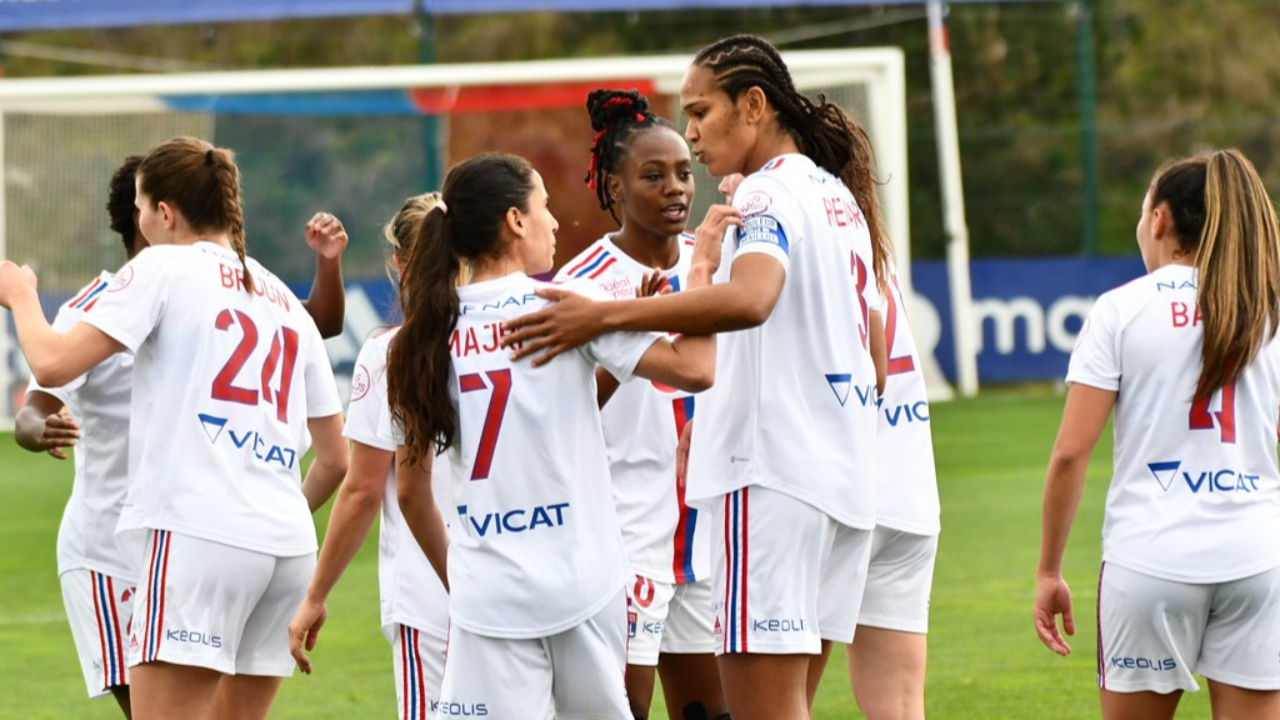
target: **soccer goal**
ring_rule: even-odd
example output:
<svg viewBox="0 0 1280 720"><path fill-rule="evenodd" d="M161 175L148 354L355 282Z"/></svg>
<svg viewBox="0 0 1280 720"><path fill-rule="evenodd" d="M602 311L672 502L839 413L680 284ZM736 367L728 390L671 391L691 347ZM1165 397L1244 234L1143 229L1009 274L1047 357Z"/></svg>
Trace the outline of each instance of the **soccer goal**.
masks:
<svg viewBox="0 0 1280 720"><path fill-rule="evenodd" d="M407 196L435 188L439 165L490 149L527 156L545 177L561 227L557 255L562 262L613 226L583 184L592 134L584 107L587 92L598 87L635 88L650 96L653 109L682 126L677 97L688 55L497 63L10 80L0 85L0 255L37 268L43 304L50 318L60 304L102 269L114 269L124 262L119 240L110 232L104 208L108 176L122 160L174 135L196 135L236 150L242 173L250 253L287 279L306 285L312 260L302 240L301 225L316 210L332 211L345 221L353 241L343 262L350 286L348 332L327 346L340 376L347 372L370 325L386 321L385 293L361 290L383 277L384 254L377 231ZM907 292L910 288L910 232L908 216L904 57L897 48L784 52L799 90L814 95L821 92L850 111L869 131L876 148L882 203ZM7 320L0 336L0 423L11 421L28 375ZM699 169L695 219L716 197L716 182ZM932 358L926 359L932 389L950 391Z"/></svg>

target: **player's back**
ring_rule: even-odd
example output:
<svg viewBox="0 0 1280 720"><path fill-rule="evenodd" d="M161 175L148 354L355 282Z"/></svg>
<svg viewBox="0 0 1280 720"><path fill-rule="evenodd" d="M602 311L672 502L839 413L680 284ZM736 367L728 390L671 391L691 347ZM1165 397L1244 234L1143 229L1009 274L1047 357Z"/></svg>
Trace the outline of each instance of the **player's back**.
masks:
<svg viewBox="0 0 1280 720"><path fill-rule="evenodd" d="M1118 392L1115 413L1115 472L1109 492L1104 532L1104 558L1156 576L1193 582L1209 582L1246 576L1280 563L1280 477L1276 458L1277 410L1280 406L1280 342L1269 338L1238 379L1206 400L1192 401L1201 367L1202 323L1197 307L1196 268L1171 264L1100 297L1072 357L1069 381Z"/></svg>
<svg viewBox="0 0 1280 720"><path fill-rule="evenodd" d="M314 322L282 282L250 258L253 292L246 290L242 265L234 252L206 241L190 246L154 246L124 267L89 321L136 352L130 452L131 485L120 528L160 528L279 556L303 555L315 550L315 536L307 505L299 487L301 458L309 445L306 418L335 414L341 410L330 370Z"/></svg>
<svg viewBox="0 0 1280 720"><path fill-rule="evenodd" d="M453 499L461 527L453 535L449 566L452 619L470 632L499 637L541 637L564 630L596 614L621 589L626 567L610 490L609 473L595 392L594 367L598 362L625 380L654 338L629 334L608 335L541 367L509 360L510 350L499 347L502 321L539 309L547 303L534 294L540 284L520 273L459 288L461 314L449 344L454 366L450 392L458 412L458 431L449 455L453 464Z"/></svg>

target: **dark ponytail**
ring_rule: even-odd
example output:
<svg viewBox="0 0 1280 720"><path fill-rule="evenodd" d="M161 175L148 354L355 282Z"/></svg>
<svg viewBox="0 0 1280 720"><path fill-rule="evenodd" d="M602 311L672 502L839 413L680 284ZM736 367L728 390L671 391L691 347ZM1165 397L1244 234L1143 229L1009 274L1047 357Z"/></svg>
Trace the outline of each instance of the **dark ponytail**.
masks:
<svg viewBox="0 0 1280 720"><path fill-rule="evenodd" d="M868 134L839 107L820 95L816 104L797 91L788 69L777 50L764 39L749 35L734 35L703 47L692 64L710 69L718 85L734 101L752 87L758 87L776 111L780 127L789 134L801 151L819 166L841 179L851 192L864 215L872 241L874 271L881 286L888 281L893 248L876 195L877 179L874 172L874 151Z"/></svg>
<svg viewBox="0 0 1280 720"><path fill-rule="evenodd" d="M466 160L452 167L444 180L442 202L429 211L415 229L401 280L401 299L404 322L391 344L387 367L388 401L392 417L403 430L408 463L417 464L425 458L432 443L440 453L449 448L457 437L457 414L449 394L451 371L450 340L461 310L456 284L463 259L475 262L502 255L502 228L511 207L529 213L529 197L533 190L533 168L525 159L511 155L487 153Z"/></svg>
<svg viewBox="0 0 1280 720"><path fill-rule="evenodd" d="M590 93L586 104L592 127L596 132L591 150L590 163L585 181L595 192L601 208L609 211L615 222L622 224L614 209L616 200L609 194L607 177L616 171L621 158L625 156L626 143L634 132L655 127L661 127L675 131L670 122L651 113L647 98L635 90L626 91L605 89L597 89Z"/></svg>

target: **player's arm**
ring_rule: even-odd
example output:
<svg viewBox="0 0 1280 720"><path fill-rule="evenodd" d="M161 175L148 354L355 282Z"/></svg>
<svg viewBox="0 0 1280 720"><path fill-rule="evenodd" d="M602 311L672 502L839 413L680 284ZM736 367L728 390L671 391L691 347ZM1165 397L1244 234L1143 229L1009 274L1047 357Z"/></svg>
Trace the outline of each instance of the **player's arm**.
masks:
<svg viewBox="0 0 1280 720"><path fill-rule="evenodd" d="M327 502L337 489L348 469L348 454L347 441L342 437L343 419L341 414L332 415L307 419L308 429L312 437L315 455L302 486L303 493L307 500L311 513L315 512Z"/></svg>
<svg viewBox="0 0 1280 720"><path fill-rule="evenodd" d="M415 465L409 464L406 448L402 445L397 447L395 458L397 498L403 516L414 537L446 589L449 588L447 569L448 541L445 523L435 502L432 490L432 471L431 464L434 457L434 446L429 448L422 461Z"/></svg>
<svg viewBox="0 0 1280 720"><path fill-rule="evenodd" d="M394 453L356 441L351 445L350 462L333 507L316 566L305 597L289 626L290 651L303 673L311 673L312 662L306 653L314 649L321 628L327 618L327 598L365 540L384 500L386 478L394 460Z"/></svg>
<svg viewBox="0 0 1280 720"><path fill-rule="evenodd" d="M1082 495L1089 459L1116 401L1117 392L1074 383L1069 388L1061 426L1054 446L1046 476L1042 513L1042 538L1035 597L1034 618L1038 635L1044 644L1059 655L1066 655L1071 650L1059 633L1056 620L1057 615L1063 615L1063 628L1069 636L1075 632L1070 591L1061 573L1061 564L1069 534Z"/></svg>
<svg viewBox="0 0 1280 720"><path fill-rule="evenodd" d="M74 446L81 435L80 425L65 410L63 401L45 392L33 390L28 392L23 407L16 413L14 439L20 447L33 452L46 452L55 458L65 460L67 456L62 448Z"/></svg>
<svg viewBox="0 0 1280 720"><path fill-rule="evenodd" d="M761 325L770 315L782 291L786 275L784 265L773 257L759 253L742 254L733 262L729 282L711 286L710 277L718 266L720 242L729 226L741 225L741 216L730 206L714 206L697 232L697 246L688 289L682 292L634 300L596 302L562 289L539 288L538 295L556 302L541 310L509 321L504 326L514 331L503 338L503 345L518 347L512 356L517 359L541 352L534 364L540 365L561 353L579 346L605 333L622 330L673 332L690 335L703 335L747 329Z"/></svg>
<svg viewBox="0 0 1280 720"><path fill-rule="evenodd" d="M304 232L306 240L317 256L316 273L309 296L302 304L315 322L323 338L329 338L342 334L345 314L345 296L341 261L341 257L350 240L340 220L334 215L322 212L315 215L306 225Z"/></svg>
<svg viewBox="0 0 1280 720"><path fill-rule="evenodd" d="M869 315L869 346L876 372L877 396L883 396L887 381L887 351L883 317L879 310L870 310Z"/></svg>
<svg viewBox="0 0 1280 720"><path fill-rule="evenodd" d="M48 322L39 303L36 277L29 267L19 267L11 261L0 261L0 305L8 308L12 312L20 347L37 383L46 387L59 387L73 380L125 347L95 327L79 322L64 335L54 330Z"/></svg>

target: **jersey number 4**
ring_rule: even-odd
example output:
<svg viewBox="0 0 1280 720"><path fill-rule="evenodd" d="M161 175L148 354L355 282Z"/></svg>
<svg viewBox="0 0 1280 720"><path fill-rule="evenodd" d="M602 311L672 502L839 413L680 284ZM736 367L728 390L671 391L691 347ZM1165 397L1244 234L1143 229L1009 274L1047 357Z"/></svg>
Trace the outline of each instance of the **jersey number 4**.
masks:
<svg viewBox="0 0 1280 720"><path fill-rule="evenodd" d="M253 320L243 311L223 309L215 319L216 330L230 332L233 325L239 325L242 338L212 383L211 395L214 399L256 406L260 400L276 405L278 421L288 423L288 400L298 352L299 336L295 330L284 327L271 335L271 344L260 373L259 390L238 386L233 383L259 343L259 332ZM278 370L279 374L277 389L273 390L270 385Z"/></svg>
<svg viewBox="0 0 1280 720"><path fill-rule="evenodd" d="M1236 443L1235 401L1236 391L1235 382L1224 385L1221 391L1221 409L1215 412L1209 410L1209 398L1205 398L1194 401L1190 409L1189 420L1190 430L1211 430L1215 428L1214 415L1217 416L1217 426L1220 430L1220 438L1222 443Z"/></svg>
<svg viewBox="0 0 1280 720"><path fill-rule="evenodd" d="M476 373L459 376L460 392L465 393L485 390L491 387L492 391L471 476L472 481L488 479L496 447L504 418L512 383L511 369L486 371L483 375ZM486 375L490 384L485 382Z"/></svg>

